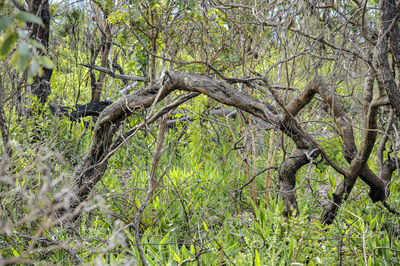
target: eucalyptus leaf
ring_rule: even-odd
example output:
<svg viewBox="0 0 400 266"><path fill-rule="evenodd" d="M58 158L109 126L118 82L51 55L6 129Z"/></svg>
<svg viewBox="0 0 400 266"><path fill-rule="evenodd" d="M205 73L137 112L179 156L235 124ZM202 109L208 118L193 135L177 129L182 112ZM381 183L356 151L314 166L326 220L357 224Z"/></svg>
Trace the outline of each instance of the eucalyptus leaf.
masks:
<svg viewBox="0 0 400 266"><path fill-rule="evenodd" d="M28 65L32 55L31 54L28 43L24 41L23 41L19 43L18 48L18 52L19 56L17 64L17 68L22 71L25 70L25 69Z"/></svg>
<svg viewBox="0 0 400 266"><path fill-rule="evenodd" d="M16 17L17 19L21 21L35 23L40 25L44 24L43 23L42 19L37 16L27 12L23 12L23 11L19 13L18 13Z"/></svg>
<svg viewBox="0 0 400 266"><path fill-rule="evenodd" d="M44 66L46 68L50 69L54 68L54 64L53 63L48 57L44 56L37 56L37 58L40 64Z"/></svg>
<svg viewBox="0 0 400 266"><path fill-rule="evenodd" d="M29 43L33 46L37 48L38 48L44 52L46 52L46 50L45 46L41 43L35 40L30 40L30 42Z"/></svg>
<svg viewBox="0 0 400 266"><path fill-rule="evenodd" d="M18 36L15 32L11 32L5 36L0 45L0 58L5 58L9 53L13 47L15 43L18 38Z"/></svg>
<svg viewBox="0 0 400 266"><path fill-rule="evenodd" d="M0 31L4 31L5 30L12 24L12 20L7 16L6 15L2 15L1 17L0 15Z"/></svg>
<svg viewBox="0 0 400 266"><path fill-rule="evenodd" d="M33 58L31 68L30 68L32 76L33 75L37 75L39 71L39 64L37 60L35 59L37 58Z"/></svg>

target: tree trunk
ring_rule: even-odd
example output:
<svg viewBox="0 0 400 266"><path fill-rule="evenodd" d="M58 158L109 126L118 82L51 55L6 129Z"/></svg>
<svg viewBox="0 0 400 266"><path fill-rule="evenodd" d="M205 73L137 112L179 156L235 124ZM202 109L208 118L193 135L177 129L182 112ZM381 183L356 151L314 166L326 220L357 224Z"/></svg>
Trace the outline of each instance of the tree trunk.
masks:
<svg viewBox="0 0 400 266"><path fill-rule="evenodd" d="M50 28L50 21L49 0L32 0L29 4L29 12L41 18L43 22L43 26L33 23L28 23L31 38L39 42L48 50L49 46ZM35 76L32 85L32 94L38 98L39 102L43 104L47 102L48 97L51 92L50 81L52 74L53 70L44 67L42 76ZM37 50L40 55L44 55L44 52L39 49Z"/></svg>
<svg viewBox="0 0 400 266"><path fill-rule="evenodd" d="M112 44L112 37L111 30L110 26L107 21L108 20L109 12L106 8L104 11L103 25L103 29L101 30L102 34L102 40L99 48L102 49L101 67L105 68L109 68L109 63L108 59ZM91 102L100 102L101 94L103 90L104 86L106 73L100 72L98 78L96 82L92 83L92 91ZM92 65L94 65L97 54L94 54L92 60ZM95 80L95 76L93 72L91 76L92 81Z"/></svg>

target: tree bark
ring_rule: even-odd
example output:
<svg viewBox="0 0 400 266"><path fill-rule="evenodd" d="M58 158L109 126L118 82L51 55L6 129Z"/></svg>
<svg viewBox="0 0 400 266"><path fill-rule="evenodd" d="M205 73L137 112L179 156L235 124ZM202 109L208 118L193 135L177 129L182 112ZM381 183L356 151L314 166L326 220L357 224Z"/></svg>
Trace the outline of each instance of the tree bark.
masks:
<svg viewBox="0 0 400 266"><path fill-rule="evenodd" d="M92 102L87 104L81 105L77 105L73 107L59 106L49 106L49 108L52 114L60 117L63 116L67 117L72 121L78 121L80 118L90 116L99 116L102 111L108 106L112 104L112 102L106 101L101 101L99 102Z"/></svg>
<svg viewBox="0 0 400 266"><path fill-rule="evenodd" d="M108 23L109 10L106 8L102 11L104 12L103 25L101 32L102 33L101 50L102 48L101 67L104 68L109 68L109 63L108 59L109 55L112 45L112 37L110 25ZM106 74L105 72L100 72L97 81L93 84L92 89L91 102L99 102L100 100L102 91L104 87L105 78ZM94 58L98 57L94 54ZM96 78L93 75L92 78ZM94 65L94 62L91 63Z"/></svg>
<svg viewBox="0 0 400 266"><path fill-rule="evenodd" d="M2 136L3 145L4 147L4 154L5 154L9 157L13 156L12 155L12 150L9 144L9 140L8 127L5 118L3 106L4 104L3 99L4 101L4 94L3 81L1 76L0 78L0 132Z"/></svg>
<svg viewBox="0 0 400 266"><path fill-rule="evenodd" d="M389 43L389 35L391 35L392 46L395 56L395 58L400 59L400 51L399 44L395 42L400 39L400 35L398 32L398 28L397 23L399 18L399 14L397 11L395 0L380 0L380 19L379 40L377 48L377 55L378 83L379 87L385 90L392 106L395 110L396 116L400 119L400 92L395 81L395 78L390 66L388 59L389 49L388 45ZM399 61L396 62L399 66Z"/></svg>
<svg viewBox="0 0 400 266"><path fill-rule="evenodd" d="M30 33L30 37L35 40L41 43L46 49L48 51L49 46L50 30L50 19L49 0L33 0L29 2L29 12L41 18L43 22L43 25L32 23L27 23ZM39 102L43 104L47 102L48 97L51 92L50 81L52 74L53 70L44 67L42 76L35 76L32 85L32 94L38 98ZM44 52L39 49L37 50L40 55L44 55Z"/></svg>

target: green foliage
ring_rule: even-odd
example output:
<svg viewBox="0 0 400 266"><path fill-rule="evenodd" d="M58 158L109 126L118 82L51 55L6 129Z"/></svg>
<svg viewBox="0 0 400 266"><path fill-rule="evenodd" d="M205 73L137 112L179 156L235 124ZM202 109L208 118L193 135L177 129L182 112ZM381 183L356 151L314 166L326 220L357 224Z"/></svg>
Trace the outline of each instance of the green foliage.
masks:
<svg viewBox="0 0 400 266"><path fill-rule="evenodd" d="M342 207L333 226L322 226L318 220L321 208L315 196L310 197L320 181L331 177L331 170L315 171L315 179L310 182L312 190L305 188L298 190L300 216L288 218L281 216L284 206L275 193L268 203L261 196L257 205L252 202L245 189L242 200L238 198L238 187L245 183L243 170L237 167L238 159L229 152L233 145L227 129L215 131L210 122L200 119L205 110L204 106L216 104L201 96L190 104L180 107L191 111L195 119L187 126L184 121L168 133L165 147L172 147L183 129L186 133L174 154L171 150L164 154L161 165L165 166L172 154L174 166L168 169L159 188L145 210L140 228L142 235L141 244L149 264L177 264L197 257L205 265L225 264L232 261L239 265L283 265L292 264L331 265L341 261L346 264L390 265L400 259L397 250L400 240L397 234L397 218L388 214L377 205L371 205L363 193L365 186L357 185L354 198ZM25 242L43 227L46 217L38 218L28 223L17 223L32 210L29 196L15 205L17 194L9 193L2 197L2 204L8 211L7 224L15 224L8 235L2 234L0 238L1 254L4 259L17 257L53 263L77 263L71 251L84 263L96 261L106 264L138 263L138 254L133 226L134 218L142 203L147 186L148 166L154 147L151 134L143 132L133 139L110 160L109 170L93 194L102 196L100 207L83 214L72 226L73 230L59 226L48 226L41 237L67 243L68 248L52 250L44 254L39 251L30 253ZM51 150L60 151L65 163L55 159L51 160L58 173L69 173L87 149L91 139L84 122L71 125L68 120L55 118L45 112L46 116L38 115L14 125L9 129L12 137L22 149L13 159L13 172L21 173L15 181L15 188L24 189L34 195L39 195L42 182L46 179L46 173L42 172L35 148L44 141ZM143 118L137 113L125 127L131 127ZM38 163L29 173L25 170L33 161ZM260 178L257 189L262 189L265 181ZM33 99L31 108L42 108ZM46 201L43 197L36 204L46 206ZM398 181L392 183L393 189L399 189ZM46 246L38 243L37 248ZM164 166L157 173L162 174ZM42 113L37 109L32 113Z"/></svg>
<svg viewBox="0 0 400 266"><path fill-rule="evenodd" d="M0 15L0 59L4 59L12 55L11 64L13 66L21 73L30 66L29 71L30 77L41 75L43 66L50 69L54 67L52 62L47 56L40 56L39 50L44 53L46 53L45 47L42 44L35 40L30 39L27 32L24 30L23 26L27 23L31 23L43 25L42 19L33 14L22 11L18 11L7 1L3 4L3 9L6 13ZM17 47L14 53L13 49Z"/></svg>
<svg viewBox="0 0 400 266"><path fill-rule="evenodd" d="M234 156L228 156L222 168L219 160L212 159L211 150L215 156L225 156L230 146L225 138L219 146L213 140L216 135L209 123L196 120L187 127L186 146L179 146L179 156L174 159L174 167L167 171L162 184L143 214L141 229L143 234L141 242L146 258L151 265L164 264L175 264L195 258L198 253L201 264L212 265L231 262L242 265L284 265L297 263L315 265L331 265L340 260L348 264L363 264L366 257L368 265L389 265L399 257L396 249L400 239L393 234L396 222L395 218L387 215L379 206L371 205L361 196L342 208L334 225L323 227L315 217L320 213L317 200L306 195L312 192L305 189L298 193L300 210L300 216L287 219L281 215L283 208L281 200L274 195L268 203L261 198L257 206L246 195L243 199L248 205L235 200L235 185L234 178L237 161ZM49 227L42 236L61 241L68 241L69 248L84 262L100 261L107 264L137 263L138 254L134 230L131 224L141 203L147 183L147 172L139 168L145 167L150 158L151 150L146 149L152 142L147 142L143 135L133 140L112 159L109 170L98 189L98 194L103 195L105 206L84 215L72 226L79 228L78 232L73 233L61 227ZM53 149L62 151L67 161L72 162L67 148L81 145L86 146L90 141L89 137L82 137L83 123L76 124L70 128L67 120L42 119L38 116L27 123L24 128L42 127L42 136ZM22 256L32 259L41 259L33 254L27 257L25 245L13 245L24 239L13 234L0 240L3 258ZM53 263L66 262L73 263L74 259L66 249L50 251L42 260ZM3 199L4 207L13 210L13 219L16 223L29 209L24 208L17 210L12 205L12 194ZM26 150L16 162L14 172L25 168L34 152ZM15 227L14 231L35 232L41 224L40 220ZM21 178L16 186L31 187L40 182L39 175L32 174L31 179ZM25 141L24 135L31 133L13 128L11 132L16 140ZM194 113L199 112L204 100L200 99L198 104L194 104ZM180 134L181 126L167 138L168 143L174 141L173 134ZM352 204L370 206L366 209L352 207ZM68 165L58 164L62 171L67 171ZM358 209L357 213L351 213L346 209ZM70 154L80 154L75 149Z"/></svg>
<svg viewBox="0 0 400 266"><path fill-rule="evenodd" d="M384 210L380 203L372 204L367 195L368 187L358 182L349 200L343 204L333 225L327 227L318 221L322 209L318 191L321 184L331 186L330 193L342 178L324 162L312 167L310 175L306 178L306 168L298 171L296 192L300 214L289 218L281 216L285 206L278 194L277 172L273 172L273 186L269 202L264 200L266 175L262 174L255 179L258 203L252 200L244 168L245 162L238 154L243 151L243 121L238 118L230 120L206 115L208 111L221 106L203 95L179 107L174 119L186 116L190 121L180 121L168 130L160 163L156 175L162 179L146 206L144 204L158 128L150 124L123 145L109 160L108 169L90 196L88 207L78 219L70 223L53 224L58 220L47 212L53 205L58 192L68 190L72 181L75 167L79 164L91 145L93 122L89 117L73 123L66 118L55 117L49 113L48 104L41 106L36 99L29 99L27 107L31 116L21 117L11 103L5 108L14 155L8 160L0 161L0 192L1 209L0 244L1 260L22 259L16 263L91 264L107 264L111 265L140 264L137 245L140 244L149 265L174 265L188 261L205 265L225 265L233 262L237 265L334 265L340 262L346 265L391 265L400 261L398 218ZM140 5L135 1L126 2L118 9L109 0L98 1L100 8L106 8L111 12L107 22L114 26L118 35L109 58L122 54L116 61L130 75L148 76L151 42L148 36L153 28L146 24L145 16L152 11L159 19L170 9L180 15L165 22L172 23L169 30L157 36L157 54L164 56L171 47L181 47L185 41L185 29L195 21L201 21L207 29L204 35L192 34L193 46L179 52L175 59L187 62L204 59L203 53L220 55L210 62L226 76L242 76L242 49L246 39L259 38L267 48L268 54L262 59L252 61L254 70L261 73L284 57L277 47L283 42L269 27L258 33L256 26L241 27L240 31L242 43L236 44L229 41L236 33L230 35L237 26L228 22L233 12L210 7L205 13L198 7L199 1L141 1ZM90 100L89 71L77 64L90 62L91 57L86 40L74 30L94 31L95 27L90 16L84 9L72 8L66 17L55 16L66 6L58 2L52 4L54 37L51 51L54 56L51 103L70 106ZM29 68L31 76L41 73L41 67L52 68L53 64L48 57L38 55L37 50L44 50L40 43L30 39L23 28L27 22L41 24L39 17L7 8L8 13L0 15L0 57L10 61L20 73ZM319 134L316 138L334 162L344 168L349 165L343 157L342 144L336 132L329 127L322 137L319 133L326 127L314 124L304 127L310 132ZM286 151L278 150L276 166L280 164L293 148L293 144L284 140L274 140L280 144L270 148L268 134L263 134L256 142L260 145L255 164L256 171L267 168L267 153L281 144ZM119 97L118 91L125 85L121 80L106 78L107 95L114 100ZM143 121L145 114L138 110L120 126L121 133ZM211 74L204 64L177 65L178 70ZM136 244L134 223L140 207L145 207L139 229L141 241ZM305 60L297 65L285 65L288 72L298 70L303 74L312 60ZM284 75L271 72L271 76L279 83L289 82ZM293 77L292 83L302 89L305 83L304 77ZM391 191L399 192L400 182L396 178L391 184ZM320 69L320 75L330 73L334 66L325 66ZM345 110L350 112L353 101L344 98ZM262 101L268 101L263 94L256 91L252 95ZM301 114L305 120L311 117L311 107ZM100 34L94 35L92 41L95 46L100 44ZM138 27L137 38L126 25ZM393 196L391 204L399 207L400 199ZM167 64L159 59L157 68L167 68ZM344 84L338 88L338 93L346 93ZM247 16L239 16L238 21L247 21ZM101 58L97 58L94 64L99 65ZM322 122L332 122L323 116ZM353 12L354 5L349 7L349 12Z"/></svg>
<svg viewBox="0 0 400 266"><path fill-rule="evenodd" d="M15 32L11 32L4 36L4 38L0 48L0 57L3 58L4 58L9 54L15 43L18 38L18 36Z"/></svg>

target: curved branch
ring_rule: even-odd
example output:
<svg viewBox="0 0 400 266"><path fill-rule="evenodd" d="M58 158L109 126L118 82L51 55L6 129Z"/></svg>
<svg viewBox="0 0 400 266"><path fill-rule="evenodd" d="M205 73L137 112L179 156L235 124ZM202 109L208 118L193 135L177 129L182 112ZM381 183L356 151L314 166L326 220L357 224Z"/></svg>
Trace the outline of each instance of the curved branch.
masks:
<svg viewBox="0 0 400 266"><path fill-rule="evenodd" d="M163 109L157 114L152 116L127 132L114 139L115 134L121 123L136 110L149 108L166 97L170 93L176 90L192 92L190 95L204 94L217 101L226 105L232 106L249 113L277 127L294 141L298 150L306 152L287 160L282 166L280 172L280 191L289 210L297 206L293 189L296 180L295 176L297 171L309 161L308 152L316 148L320 149L318 143L306 132L300 126L296 120L289 118L288 114L293 118L312 98L315 93L319 93L330 106L336 124L344 141L344 152L346 159L351 162L357 152L355 145L351 123L339 102L335 97L334 91L329 87L323 78L318 77L308 84L304 92L286 107L286 113L281 112L271 105L259 101L248 95L241 92L225 81L217 80L203 75L186 73L174 71L165 71L163 81L147 87L135 93L122 97L105 109L100 115L94 128L93 141L87 154L76 170L73 188L76 197L74 201L69 203L69 207L75 208L80 202L85 200L94 186L100 179L106 170L108 160L115 151L140 128L155 120L159 113L164 114L170 110ZM380 194L384 189L384 183L374 175L367 165L357 165L362 169L360 174L365 182L369 185L375 194L370 198L381 200L385 198ZM360 156L366 160L369 150L362 149ZM340 203L341 198L334 193L335 200ZM372 119L366 128L373 128ZM376 131L370 130L365 134L376 134ZM313 154L316 158L320 151Z"/></svg>
<svg viewBox="0 0 400 266"><path fill-rule="evenodd" d="M344 193L348 194L351 190L358 176L371 187L369 195L373 202L385 200L385 182L371 171L366 162L374 145L377 133L376 130L365 130L363 145L358 152L355 143L352 124L344 109L335 95L334 91L326 82L322 77L317 77L306 86L305 90L288 105L288 111L295 115L311 101L316 93L320 94L330 108L333 118L339 130L340 135L343 141L343 152L346 159L351 164L349 172L345 175L345 181L339 185L334 195L334 199L330 206L324 211L323 218L324 222L330 223L335 215L337 209L340 203ZM381 99L379 98L370 104L368 112L366 116L366 129L376 129L377 110L382 105L378 104ZM372 83L366 82L367 87Z"/></svg>

